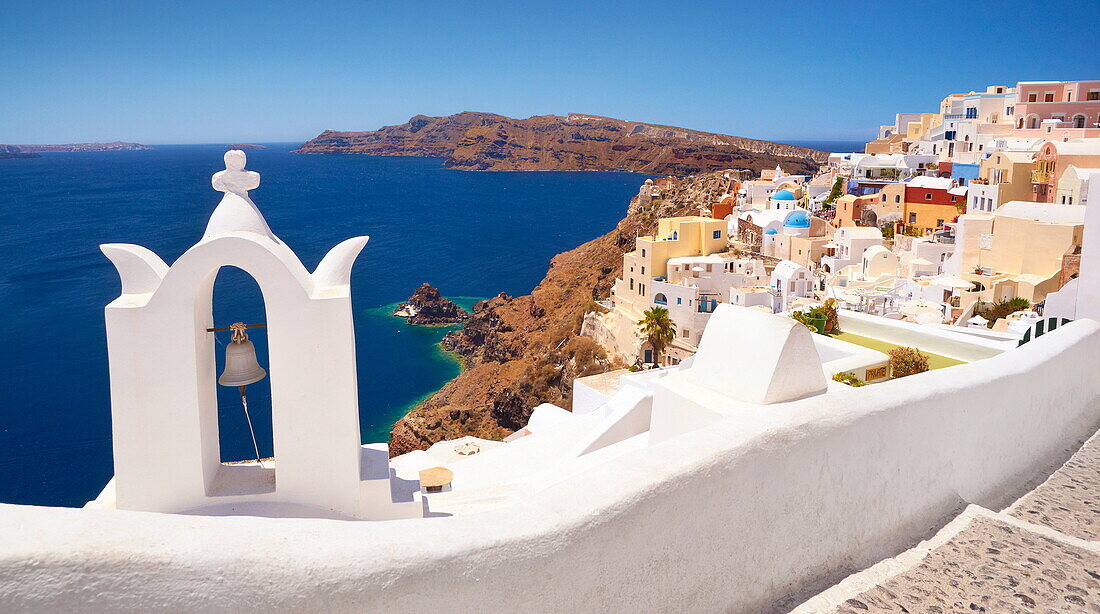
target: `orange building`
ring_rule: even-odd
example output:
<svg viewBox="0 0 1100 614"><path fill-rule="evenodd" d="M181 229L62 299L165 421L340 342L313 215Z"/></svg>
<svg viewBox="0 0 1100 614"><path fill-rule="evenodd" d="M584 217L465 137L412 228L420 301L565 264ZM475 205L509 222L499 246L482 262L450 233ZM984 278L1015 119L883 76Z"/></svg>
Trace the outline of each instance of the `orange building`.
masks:
<svg viewBox="0 0 1100 614"><path fill-rule="evenodd" d="M736 207L736 198L732 196L728 196L719 202L712 205L711 210L711 217L715 219L724 219L728 216L731 215Z"/></svg>
<svg viewBox="0 0 1100 614"><path fill-rule="evenodd" d="M873 209L880 195L876 193L862 196L856 196L849 194L842 196L835 201L836 212L832 222L835 227L856 226L862 225L863 216L865 211Z"/></svg>

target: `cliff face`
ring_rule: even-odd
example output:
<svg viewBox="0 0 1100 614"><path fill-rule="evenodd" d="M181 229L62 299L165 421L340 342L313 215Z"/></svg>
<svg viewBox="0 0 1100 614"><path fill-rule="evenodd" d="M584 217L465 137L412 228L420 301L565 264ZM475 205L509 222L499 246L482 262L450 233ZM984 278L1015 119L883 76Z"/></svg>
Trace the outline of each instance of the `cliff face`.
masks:
<svg viewBox="0 0 1100 614"><path fill-rule="evenodd" d="M598 307L592 302L607 297L615 278L620 274L623 254L633 249L635 237L655 232L658 218L693 214L729 189L731 181L720 171L678 181L658 199L650 199L647 189L632 199L626 216L612 231L552 259L547 274L530 295L511 297L503 294L475 305L474 313L462 330L450 333L444 340L444 346L462 355L467 367L457 378L395 424L391 433L390 453L394 455L428 447L437 441L468 435L490 438L500 438L525 425L533 408L544 401L570 408L572 379L618 368L592 340L578 335L583 314Z"/></svg>
<svg viewBox="0 0 1100 614"><path fill-rule="evenodd" d="M589 115L571 114L565 117L552 115L515 119L488 113L465 112L445 117L414 116L407 124L386 127L370 132L342 132L327 130L295 151L299 153L347 153L443 157L447 167L466 170L621 170L681 176L720 169L749 169L755 173L778 164L791 172L812 174L827 158L827 153L806 148L752 139Z"/></svg>

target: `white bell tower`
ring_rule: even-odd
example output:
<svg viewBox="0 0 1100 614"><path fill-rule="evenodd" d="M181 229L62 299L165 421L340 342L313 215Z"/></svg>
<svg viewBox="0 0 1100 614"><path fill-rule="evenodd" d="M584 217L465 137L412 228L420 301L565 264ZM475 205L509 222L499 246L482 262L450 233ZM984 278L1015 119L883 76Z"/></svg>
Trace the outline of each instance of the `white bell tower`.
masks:
<svg viewBox="0 0 1100 614"><path fill-rule="evenodd" d="M370 519L421 516L420 504L393 502L385 446L360 446L355 347L349 284L352 265L369 237L353 237L332 248L311 275L290 248L275 236L247 192L259 186L259 174L244 170L246 155L239 149L225 153L226 169L213 175L212 187L225 193L200 240L169 267L151 250L131 244L105 244L100 247L120 273L123 292L105 308L110 371L116 508L130 510L275 516L319 516ZM254 277L263 295L267 315L274 463L221 463L219 443L214 342L211 299L215 277L222 266L236 266Z"/></svg>

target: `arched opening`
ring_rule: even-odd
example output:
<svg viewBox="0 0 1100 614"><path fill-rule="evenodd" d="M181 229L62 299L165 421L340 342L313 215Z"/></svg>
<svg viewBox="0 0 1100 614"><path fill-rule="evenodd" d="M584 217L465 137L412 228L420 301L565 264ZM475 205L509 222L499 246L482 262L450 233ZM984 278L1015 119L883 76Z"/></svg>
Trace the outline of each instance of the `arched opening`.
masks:
<svg viewBox="0 0 1100 614"><path fill-rule="evenodd" d="M654 304L659 305L667 305L668 301L666 295L662 293L658 293L653 297Z"/></svg>
<svg viewBox="0 0 1100 614"><path fill-rule="evenodd" d="M214 327L224 327L236 322L255 324L267 322L263 296L255 279L244 270L231 266L220 268L215 278L212 301ZM223 462L255 459L252 442L237 388L218 385L217 390L220 457ZM270 376L247 387L247 399L261 458L273 457L270 385ZM259 362L265 369L269 368L267 335L265 328L250 328L247 332L256 349ZM229 331L211 333L215 339L215 356L218 375L223 372L225 365L225 349L231 338Z"/></svg>

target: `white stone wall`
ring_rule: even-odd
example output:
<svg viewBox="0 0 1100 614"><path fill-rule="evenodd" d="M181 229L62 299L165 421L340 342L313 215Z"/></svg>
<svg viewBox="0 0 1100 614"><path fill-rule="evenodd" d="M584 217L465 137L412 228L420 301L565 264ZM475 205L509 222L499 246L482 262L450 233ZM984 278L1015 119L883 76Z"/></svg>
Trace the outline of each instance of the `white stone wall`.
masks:
<svg viewBox="0 0 1100 614"><path fill-rule="evenodd" d="M1070 449L1093 432L1100 417L1100 378L1094 377L1094 358L1100 351L1100 323L1079 320L999 357L861 388L833 387L824 395L759 408L592 467L588 472L517 493L517 503L475 515L380 522L200 517L134 512L0 506L0 610L33 612L124 611L432 611L617 612L654 610L756 612L800 591L813 590L912 545L969 503L998 508L1066 458Z"/></svg>

